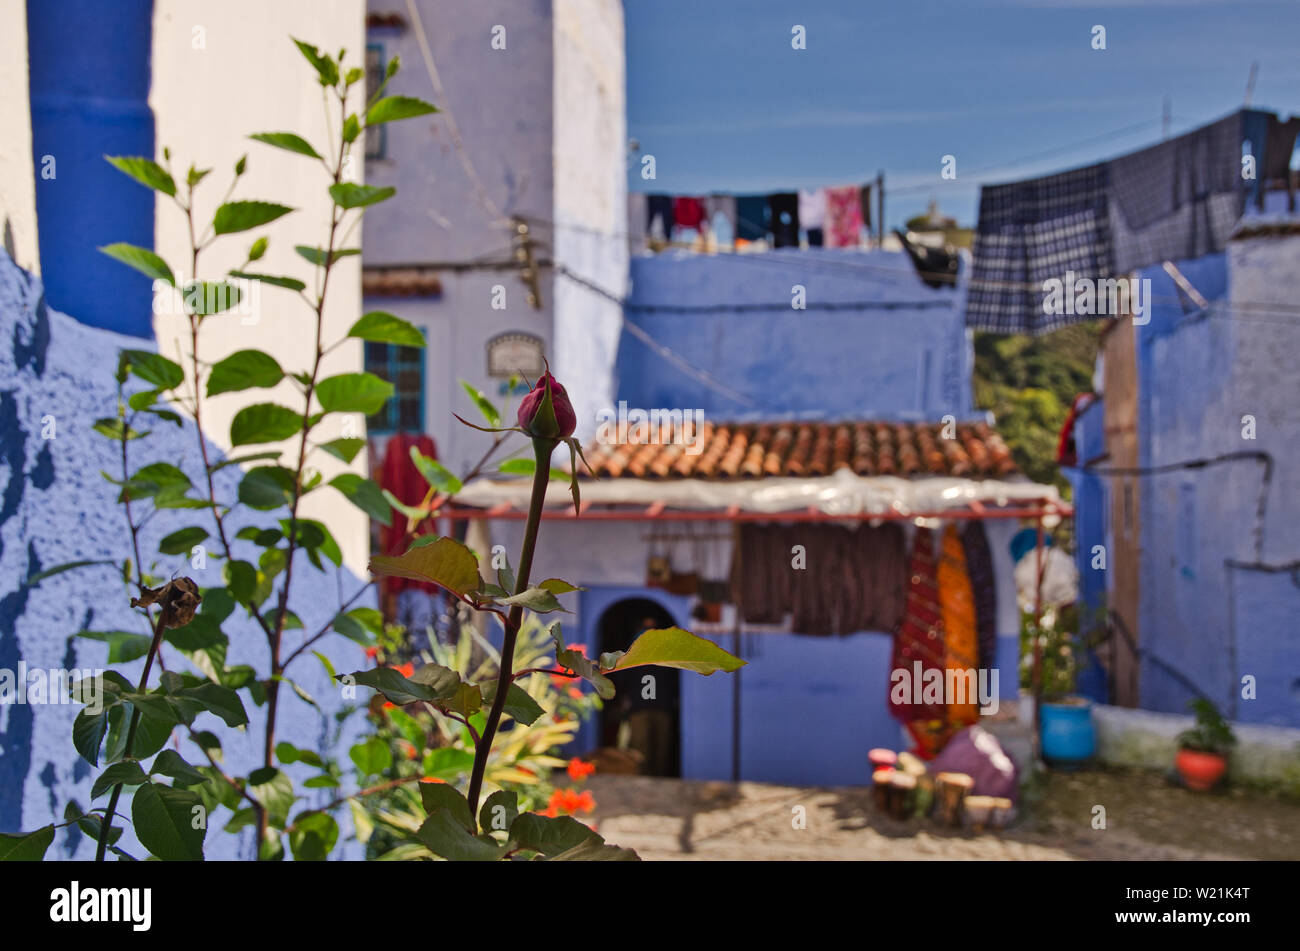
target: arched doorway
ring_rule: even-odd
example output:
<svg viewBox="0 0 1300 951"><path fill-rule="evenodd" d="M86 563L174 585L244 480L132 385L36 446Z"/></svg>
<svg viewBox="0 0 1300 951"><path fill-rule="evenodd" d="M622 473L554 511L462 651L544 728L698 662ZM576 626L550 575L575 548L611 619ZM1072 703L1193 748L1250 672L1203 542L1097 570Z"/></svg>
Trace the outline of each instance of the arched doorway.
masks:
<svg viewBox="0 0 1300 951"><path fill-rule="evenodd" d="M617 690L615 698L605 703L600 715L600 746L633 749L644 755L642 774L680 777L680 671L671 668L645 667L609 675ZM658 602L644 597L629 597L613 603L601 614L597 629L598 653L626 650L642 630L675 626L676 621Z"/></svg>

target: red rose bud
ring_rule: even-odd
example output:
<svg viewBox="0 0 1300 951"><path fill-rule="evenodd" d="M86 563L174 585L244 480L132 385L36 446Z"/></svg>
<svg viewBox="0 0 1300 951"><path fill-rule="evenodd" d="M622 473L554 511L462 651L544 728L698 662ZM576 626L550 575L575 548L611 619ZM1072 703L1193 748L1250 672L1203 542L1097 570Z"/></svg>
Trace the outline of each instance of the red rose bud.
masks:
<svg viewBox="0 0 1300 951"><path fill-rule="evenodd" d="M517 418L518 424L529 436L547 438L564 438L572 435L576 427L576 415L563 386L546 372L520 403Z"/></svg>

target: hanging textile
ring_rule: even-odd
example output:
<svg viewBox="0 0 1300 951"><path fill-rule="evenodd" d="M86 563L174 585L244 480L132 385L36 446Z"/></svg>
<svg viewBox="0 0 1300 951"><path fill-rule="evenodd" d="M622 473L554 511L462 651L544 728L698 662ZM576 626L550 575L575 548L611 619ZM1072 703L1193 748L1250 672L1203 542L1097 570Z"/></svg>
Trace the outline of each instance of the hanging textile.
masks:
<svg viewBox="0 0 1300 951"><path fill-rule="evenodd" d="M1245 190L1241 172L1244 113L1240 112L1152 147L1108 162L1113 199L1110 218L1114 234L1114 264L1111 273L1122 274L1161 262L1194 258L1224 250L1230 233L1243 212Z"/></svg>
<svg viewBox="0 0 1300 951"><path fill-rule="evenodd" d="M766 196L758 195L744 195L736 197L736 236L737 240L752 241L763 240L767 234L767 223L768 205Z"/></svg>
<svg viewBox="0 0 1300 951"><path fill-rule="evenodd" d="M716 242L721 245L731 245L737 236L737 199L732 195L711 195L705 201L706 211L710 230Z"/></svg>
<svg viewBox="0 0 1300 951"><path fill-rule="evenodd" d="M978 695L970 692L977 689L978 652L975 601L960 534L955 524L949 523L943 532L940 557L936 571L944 633L944 667L956 673L951 682L962 685L964 696L947 696L947 721L950 726L957 727L973 724L978 718Z"/></svg>
<svg viewBox="0 0 1300 951"><path fill-rule="evenodd" d="M844 186L826 189L826 229L825 242L828 247L857 247L860 241L863 223L860 188L856 186Z"/></svg>
<svg viewBox="0 0 1300 951"><path fill-rule="evenodd" d="M827 207L825 189L800 190L798 208L800 225L807 232L809 246L822 246L824 242L824 235Z"/></svg>
<svg viewBox="0 0 1300 951"><path fill-rule="evenodd" d="M1082 277L1108 277L1111 255L1108 210L1109 199L1107 166L1099 165L1013 184L981 188L978 229L974 237L972 274L967 301L967 324L977 329L1005 333L1042 334L1071 323L1092 319L1088 316L1043 313L1044 280L1064 279L1067 269Z"/></svg>
<svg viewBox="0 0 1300 951"><path fill-rule="evenodd" d="M673 198L667 195L657 194L647 196L647 210L648 214L646 234L653 237L664 240L671 240L674 223L673 212Z"/></svg>
<svg viewBox="0 0 1300 951"><path fill-rule="evenodd" d="M776 193L768 196L769 228L773 238L773 247L797 247L799 243L799 234L798 195L792 193Z"/></svg>
<svg viewBox="0 0 1300 951"><path fill-rule="evenodd" d="M628 232L630 239L630 247L633 252L640 250L644 247L644 236L648 234L649 228L649 219L647 195L644 193L628 192Z"/></svg>
<svg viewBox="0 0 1300 951"><path fill-rule="evenodd" d="M871 208L871 202L872 190L870 185L864 185L859 190L860 205L863 224L869 232L872 226L873 216Z"/></svg>
<svg viewBox="0 0 1300 951"><path fill-rule="evenodd" d="M389 438L384 450L379 484L405 505L416 506L422 501L428 489L428 484L419 472L411 458L410 452L413 447L431 459L437 459L436 445L430 436L423 434L415 435L400 432ZM405 553L412 539L406 530L407 518L394 508L390 525L384 527L382 533L382 546L384 555L395 556ZM408 589L432 592L437 587L431 583L385 575L381 583L383 592L389 595Z"/></svg>
<svg viewBox="0 0 1300 951"><path fill-rule="evenodd" d="M1243 109L1227 117L1151 147L1105 162L1045 177L982 188L967 309L967 326L995 332L1041 334L1071 323L1112 316L1106 312L1089 315L1044 312L1045 280L1064 280L1068 270L1078 278L1097 280L1120 276L1163 261L1193 258L1221 251L1243 210L1246 192L1259 184L1241 179L1242 144L1249 139L1254 155L1264 154L1264 166L1277 159L1266 144L1259 112Z"/></svg>
<svg viewBox="0 0 1300 951"><path fill-rule="evenodd" d="M946 662L933 530L917 528L911 555L904 616L894 641L891 671L906 671L907 678L900 703L892 678L889 686L891 711L906 727L923 751L936 752L942 741L947 712L941 694L929 702L916 702L916 697L923 694L921 686L914 682L918 663L923 676L930 670L944 671Z"/></svg>
<svg viewBox="0 0 1300 951"><path fill-rule="evenodd" d="M962 530L962 542L971 586L974 598L977 627L978 664L980 669L991 671L997 667L997 609L996 582L991 553L984 528L981 522L969 519Z"/></svg>
<svg viewBox="0 0 1300 951"><path fill-rule="evenodd" d="M676 197L673 202L673 215L675 227L703 232L702 225L706 218L705 203L703 199L692 197Z"/></svg>

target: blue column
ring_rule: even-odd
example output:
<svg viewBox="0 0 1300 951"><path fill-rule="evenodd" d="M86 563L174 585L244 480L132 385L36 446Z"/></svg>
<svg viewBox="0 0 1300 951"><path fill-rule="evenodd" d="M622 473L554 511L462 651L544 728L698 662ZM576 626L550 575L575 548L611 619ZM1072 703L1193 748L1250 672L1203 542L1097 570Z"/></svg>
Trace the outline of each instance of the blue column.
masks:
<svg viewBox="0 0 1300 951"><path fill-rule="evenodd" d="M42 275L49 304L90 325L141 337L152 337L151 280L96 251L97 246L122 241L152 249L154 237L154 194L107 164L103 155L139 155L154 158L154 119L150 109L152 0L27 0L28 44L35 190Z"/></svg>

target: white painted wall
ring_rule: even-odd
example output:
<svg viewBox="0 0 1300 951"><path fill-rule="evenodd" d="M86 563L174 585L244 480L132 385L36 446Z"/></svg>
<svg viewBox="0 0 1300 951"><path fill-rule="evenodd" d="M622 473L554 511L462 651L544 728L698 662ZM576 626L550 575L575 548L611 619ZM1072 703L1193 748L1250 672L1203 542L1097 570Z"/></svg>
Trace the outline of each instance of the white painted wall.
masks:
<svg viewBox="0 0 1300 951"><path fill-rule="evenodd" d="M621 236L627 232L625 46L623 11L619 0L558 0L554 3L555 261L560 265L620 297L626 295L628 279L628 242ZM578 417L578 436L585 440L595 433L597 411L614 405L616 386L614 368L622 318L621 307L559 274L555 280L555 343L552 361L558 377L565 383Z"/></svg>
<svg viewBox="0 0 1300 951"><path fill-rule="evenodd" d="M219 4L194 0L155 0L153 30L153 82L149 102L155 113L157 148L171 147L173 166L182 171L192 162L215 169L198 194L199 215L209 220L227 187L236 160L247 152L249 165L234 198L272 200L298 209L264 228L223 239L200 256L200 276L212 277L240 264L255 235L267 234L271 243L257 271L299 277L313 287L313 268L293 251L294 244L318 245L327 237L330 209L327 172L313 160L248 140L252 132L295 131L322 150L340 121L335 113L327 120L314 71L291 42L290 35L333 51L347 49L346 63L362 63L364 51L364 0L336 0L327 4L304 0L228 0ZM271 353L287 370L309 369L316 325L310 309L289 290L262 287L257 324L247 327L230 314L206 320L200 340L200 359L213 362L237 350L255 347ZM367 518L335 491L326 487L305 498L301 513L328 523L340 543L348 568L362 573L368 553ZM344 336L360 313L360 259L351 256L332 269L325 318L325 344ZM275 389L221 395L204 403L204 428L215 442L227 449L230 419L250 402L277 401L296 408L302 400L293 387L284 385ZM167 201L157 205L156 247L177 268L189 266L189 243L183 216ZM154 318L159 351L171 357L190 352L187 319L165 315ZM360 370L363 348L354 340L327 356L322 375ZM319 452L310 459L327 481L347 467ZM317 432L321 442L341 436L341 417L333 417ZM354 461L353 470L366 473L365 452ZM361 181L364 163L359 151L354 176ZM364 435L364 419L357 417L356 433ZM356 247L359 228L348 244Z"/></svg>
<svg viewBox="0 0 1300 951"><path fill-rule="evenodd" d="M34 273L40 273L32 154L26 16L26 4L12 0L0 6L0 87L5 93L0 99L0 126L4 131L0 144L0 238L17 264Z"/></svg>

